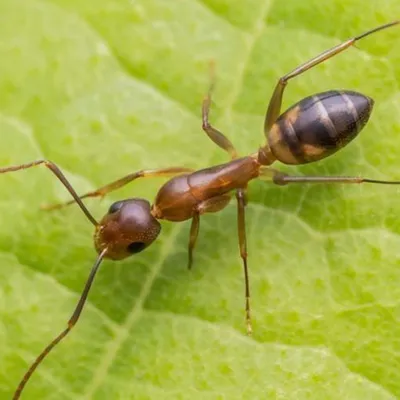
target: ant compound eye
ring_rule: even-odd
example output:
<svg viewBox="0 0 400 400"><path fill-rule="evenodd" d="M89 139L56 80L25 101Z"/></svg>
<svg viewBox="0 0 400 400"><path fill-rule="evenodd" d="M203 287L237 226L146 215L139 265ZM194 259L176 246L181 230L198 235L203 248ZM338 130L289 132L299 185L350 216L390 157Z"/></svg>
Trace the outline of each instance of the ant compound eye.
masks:
<svg viewBox="0 0 400 400"><path fill-rule="evenodd" d="M126 201L118 201L110 205L108 212L110 214L112 214L116 212L121 209L121 208L125 202Z"/></svg>
<svg viewBox="0 0 400 400"><path fill-rule="evenodd" d="M127 247L128 252L129 252L132 254L138 253L142 251L146 247L146 243L142 242L134 242L130 244Z"/></svg>

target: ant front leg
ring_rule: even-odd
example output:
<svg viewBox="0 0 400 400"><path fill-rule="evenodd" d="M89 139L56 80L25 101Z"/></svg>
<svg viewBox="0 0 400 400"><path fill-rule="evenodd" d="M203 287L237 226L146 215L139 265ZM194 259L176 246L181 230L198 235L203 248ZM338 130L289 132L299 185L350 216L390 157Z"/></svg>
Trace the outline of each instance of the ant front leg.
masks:
<svg viewBox="0 0 400 400"><path fill-rule="evenodd" d="M199 231L200 223L200 221L199 212L196 212L193 216L190 231L188 250L188 267L189 271L192 267L193 259L193 252L197 239Z"/></svg>
<svg viewBox="0 0 400 400"><path fill-rule="evenodd" d="M292 71L280 78L275 88L269 103L264 124L264 133L267 137L272 126L276 121L280 114L281 107L284 90L289 80L299 75L317 65L342 52L353 45L358 41L378 31L391 27L400 23L400 21L396 21L376 27L362 34L354 37L332 48L327 50L296 68Z"/></svg>
<svg viewBox="0 0 400 400"><path fill-rule="evenodd" d="M103 197L107 194L122 187L131 182L139 178L156 177L171 177L182 174L194 172L194 169L190 168L180 167L171 167L167 168L142 170L127 175L119 179L86 194L79 196L79 199L99 197ZM71 200L64 203L57 204L45 206L41 207L46 210L50 210L59 209L77 202L74 196L74 200Z"/></svg>
<svg viewBox="0 0 400 400"><path fill-rule="evenodd" d="M192 222L190 232L188 248L188 269L191 269L193 261L193 252L197 239L199 231L200 223L200 215L207 213L214 213L219 211L226 207L229 203L232 197L228 194L214 197L206 200L200 203L196 208L195 213L192 218Z"/></svg>

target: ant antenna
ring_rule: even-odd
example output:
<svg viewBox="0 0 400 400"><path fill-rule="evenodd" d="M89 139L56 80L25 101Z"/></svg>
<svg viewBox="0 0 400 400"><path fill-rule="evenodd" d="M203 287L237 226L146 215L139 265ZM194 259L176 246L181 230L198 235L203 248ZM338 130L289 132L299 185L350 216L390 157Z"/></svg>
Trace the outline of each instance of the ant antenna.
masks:
<svg viewBox="0 0 400 400"><path fill-rule="evenodd" d="M32 162L13 166L2 168L0 168L0 174L4 173L13 172L26 169L37 166L42 165L46 166L58 179L64 186L72 196L74 200L79 206L87 218L95 227L98 226L98 223L81 200L79 196L74 189L57 165L52 162L48 160L37 160Z"/></svg>
<svg viewBox="0 0 400 400"><path fill-rule="evenodd" d="M32 364L20 382L13 396L13 400L18 400L26 384L34 372L44 359L51 351L72 329L74 327L80 316L87 299L91 287L100 265L107 252L108 248L105 248L98 256L91 270L78 303L70 319L69 319L67 328L60 333L57 337L53 339L50 343L39 355Z"/></svg>

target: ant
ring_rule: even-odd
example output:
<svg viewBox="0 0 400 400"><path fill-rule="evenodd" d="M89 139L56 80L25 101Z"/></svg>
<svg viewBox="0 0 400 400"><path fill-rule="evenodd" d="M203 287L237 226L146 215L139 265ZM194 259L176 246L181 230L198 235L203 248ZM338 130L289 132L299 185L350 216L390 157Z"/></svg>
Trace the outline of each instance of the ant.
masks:
<svg viewBox="0 0 400 400"><path fill-rule="evenodd" d="M22 378L13 396L14 400L18 400L26 384L36 369L50 352L72 329L79 319L95 276L103 259L119 260L142 251L154 242L161 230L160 219L176 222L192 219L188 247L188 269L192 266L194 249L199 231L201 214L219 212L229 204L233 191L236 197L239 247L243 265L245 286L245 309L248 335L252 332L250 312L250 292L247 259L245 221L246 193L248 182L256 178L267 180L278 185L286 185L292 183L349 183L400 184L400 181L388 181L346 176L292 176L269 167L277 160L285 164L298 165L317 161L332 155L353 140L366 124L371 114L374 102L371 98L357 92L345 90L331 90L304 98L281 114L281 107L284 90L289 80L351 47L359 40L379 31L400 24L397 20L374 28L327 50L291 71L278 80L267 109L264 125L266 144L253 154L240 158L231 141L209 123L209 117L213 80L202 105L202 128L211 140L231 156L230 162L196 171L183 167L142 170L125 176L94 191L79 196L56 164L47 160L39 160L24 164L0 168L0 174L26 169L43 164L59 179L73 197L71 201L46 207L44 209L57 209L76 202L87 218L95 226L94 243L98 256L91 270L78 303L66 327L39 355ZM132 198L114 202L106 214L98 223L81 200L90 197L101 197L139 178L161 176L172 178L160 188L152 206L146 199Z"/></svg>

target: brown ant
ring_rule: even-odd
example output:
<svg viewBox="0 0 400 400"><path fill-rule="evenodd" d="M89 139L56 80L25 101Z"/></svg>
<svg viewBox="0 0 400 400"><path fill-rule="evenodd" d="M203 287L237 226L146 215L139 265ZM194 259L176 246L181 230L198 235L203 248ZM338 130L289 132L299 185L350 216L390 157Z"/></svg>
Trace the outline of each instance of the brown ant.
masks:
<svg viewBox="0 0 400 400"><path fill-rule="evenodd" d="M277 185L285 185L291 183L357 183L400 184L400 181L387 181L345 176L292 176L268 167L277 160L285 164L305 164L326 158L352 141L367 123L373 107L373 99L354 91L334 90L312 95L301 100L281 115L281 107L284 90L288 81L350 47L359 40L378 31L397 25L400 21L395 21L377 27L350 39L318 55L279 79L269 103L264 124L266 143L256 153L239 158L231 141L209 123L212 84L202 106L202 128L214 143L229 153L232 160L223 164L196 171L190 168L178 167L144 170L133 173L80 197L57 166L49 160L39 160L20 165L0 168L0 173L18 171L43 164L59 179L73 197L69 202L48 207L47 209L59 208L76 202L88 219L95 226L94 242L98 255L77 305L65 329L43 350L30 367L20 382L12 399L19 399L22 391L35 370L52 349L68 334L78 321L99 266L104 258L119 260L140 252L152 244L159 234L161 229L159 218L175 222L192 219L188 248L188 265L190 269L202 214L218 212L227 206L234 191L236 196L240 255L243 261L245 284L245 302L247 333L251 334L250 295L247 259L245 222L246 192L248 182L255 178L266 179ZM156 176L172 177L159 190L152 206L146 199L130 198L113 203L104 217L98 223L80 199L91 197L101 197L139 178Z"/></svg>

